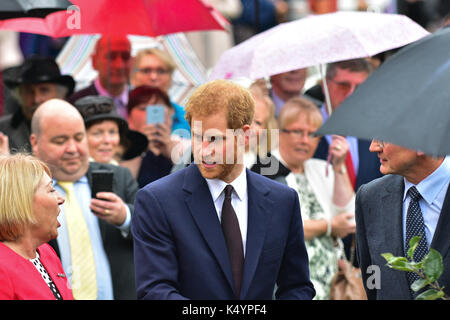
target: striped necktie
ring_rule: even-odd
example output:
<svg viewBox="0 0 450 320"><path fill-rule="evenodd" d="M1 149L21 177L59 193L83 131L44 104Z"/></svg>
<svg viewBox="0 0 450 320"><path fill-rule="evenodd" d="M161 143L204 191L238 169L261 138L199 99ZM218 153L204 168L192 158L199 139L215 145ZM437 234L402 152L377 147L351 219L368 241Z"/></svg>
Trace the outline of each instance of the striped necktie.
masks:
<svg viewBox="0 0 450 320"><path fill-rule="evenodd" d="M97 286L95 264L94 255L86 222L84 219L83 214L75 195L74 191L73 182L63 182L59 181L58 184L66 191L66 197L64 205L64 209L67 225L70 244L72 268L72 287L73 295L76 300L95 300L97 297Z"/></svg>

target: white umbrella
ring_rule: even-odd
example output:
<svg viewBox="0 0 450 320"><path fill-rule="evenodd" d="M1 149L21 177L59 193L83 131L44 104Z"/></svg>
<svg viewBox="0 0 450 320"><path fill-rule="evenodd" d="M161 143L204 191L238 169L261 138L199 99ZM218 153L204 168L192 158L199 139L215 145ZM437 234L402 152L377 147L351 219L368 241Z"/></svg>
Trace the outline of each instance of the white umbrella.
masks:
<svg viewBox="0 0 450 320"><path fill-rule="evenodd" d="M428 32L419 25L404 15L367 12L352 12L348 11L312 16L281 24L255 36L224 52L220 59L211 72L210 79L245 77L256 79L297 69L339 61L372 56L378 53L403 46L426 36Z"/></svg>

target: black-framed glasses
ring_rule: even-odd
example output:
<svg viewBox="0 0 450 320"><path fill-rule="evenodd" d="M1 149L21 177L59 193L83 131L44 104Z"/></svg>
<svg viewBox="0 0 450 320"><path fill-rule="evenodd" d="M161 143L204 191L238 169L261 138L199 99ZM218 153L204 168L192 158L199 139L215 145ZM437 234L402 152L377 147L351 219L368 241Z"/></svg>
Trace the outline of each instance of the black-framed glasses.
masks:
<svg viewBox="0 0 450 320"><path fill-rule="evenodd" d="M307 137L310 139L313 138L318 137L314 134L316 133L312 131L296 130L296 129L291 130L285 129L281 129L281 132L292 135L298 137L302 138L306 136Z"/></svg>
<svg viewBox="0 0 450 320"><path fill-rule="evenodd" d="M146 67L144 68L136 68L135 70L136 72L140 72L146 75L151 75L149 74L155 73L158 75L164 75L169 73L170 71L167 69L161 67L155 68Z"/></svg>

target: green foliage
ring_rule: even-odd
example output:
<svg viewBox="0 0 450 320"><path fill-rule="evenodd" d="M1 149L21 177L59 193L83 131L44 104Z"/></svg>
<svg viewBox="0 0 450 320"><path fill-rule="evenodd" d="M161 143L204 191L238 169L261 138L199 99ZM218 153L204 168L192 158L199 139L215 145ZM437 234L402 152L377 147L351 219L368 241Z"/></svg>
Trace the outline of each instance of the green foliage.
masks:
<svg viewBox="0 0 450 320"><path fill-rule="evenodd" d="M428 286L430 288L416 297L417 300L432 300L441 299L450 300L450 297L446 296L443 290L439 285L437 281L442 273L443 271L443 260L441 254L432 248L429 251L422 261L417 262L413 260L414 253L419 243L421 236L416 236L411 239L409 243L409 249L407 253L409 260L405 257L396 257L389 253L385 253L381 254L387 262L387 266L393 269L401 271L413 272L419 275L420 278L411 285L411 289L416 292Z"/></svg>

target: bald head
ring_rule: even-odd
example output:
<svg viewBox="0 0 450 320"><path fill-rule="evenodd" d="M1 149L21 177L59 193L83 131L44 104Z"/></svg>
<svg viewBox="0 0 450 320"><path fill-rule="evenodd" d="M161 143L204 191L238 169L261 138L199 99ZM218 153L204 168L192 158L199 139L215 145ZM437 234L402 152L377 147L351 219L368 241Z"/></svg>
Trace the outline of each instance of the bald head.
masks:
<svg viewBox="0 0 450 320"><path fill-rule="evenodd" d="M50 99L39 106L33 115L31 123L31 133L37 135L35 136L40 136L41 132L41 123L48 120L50 118L56 117L60 118L63 117L79 117L83 121L82 117L78 110L72 105L66 101L61 99Z"/></svg>
<svg viewBox="0 0 450 320"><path fill-rule="evenodd" d="M68 181L75 181L85 175L89 166L88 157L88 150L85 127L83 119L81 115L76 108L66 101L58 99L51 99L40 105L34 114L32 120L32 131L30 139L34 155L45 162L51 170L55 180Z"/></svg>
<svg viewBox="0 0 450 320"><path fill-rule="evenodd" d="M131 49L131 43L127 36L125 35L111 35L109 36L104 36L100 37L96 43L94 50L94 54L98 54L101 50L105 49L108 50L108 46L119 43L123 44L129 48L130 51Z"/></svg>

